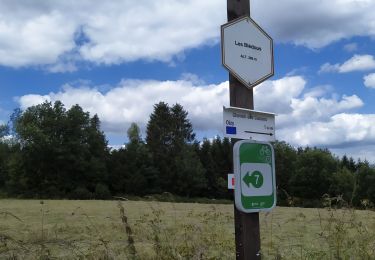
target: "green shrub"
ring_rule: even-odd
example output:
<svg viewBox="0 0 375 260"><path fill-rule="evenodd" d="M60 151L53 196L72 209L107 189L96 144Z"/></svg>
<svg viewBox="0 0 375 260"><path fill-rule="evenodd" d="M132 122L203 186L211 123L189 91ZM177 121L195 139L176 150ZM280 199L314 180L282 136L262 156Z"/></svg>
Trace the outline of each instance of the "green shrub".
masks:
<svg viewBox="0 0 375 260"><path fill-rule="evenodd" d="M89 199L93 199L93 194L85 187L78 187L70 193L69 196L70 199L81 199L85 200Z"/></svg>
<svg viewBox="0 0 375 260"><path fill-rule="evenodd" d="M111 194L107 185L100 183L98 183L95 188L95 198L98 199L107 199L111 198Z"/></svg>

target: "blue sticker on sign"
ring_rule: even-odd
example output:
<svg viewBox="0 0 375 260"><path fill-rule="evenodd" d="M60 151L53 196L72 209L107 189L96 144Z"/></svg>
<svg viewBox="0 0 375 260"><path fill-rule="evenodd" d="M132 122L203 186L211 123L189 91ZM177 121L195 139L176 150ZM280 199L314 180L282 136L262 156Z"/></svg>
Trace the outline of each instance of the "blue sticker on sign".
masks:
<svg viewBox="0 0 375 260"><path fill-rule="evenodd" d="M234 127L226 126L226 134L230 134L235 135L236 133L236 127Z"/></svg>

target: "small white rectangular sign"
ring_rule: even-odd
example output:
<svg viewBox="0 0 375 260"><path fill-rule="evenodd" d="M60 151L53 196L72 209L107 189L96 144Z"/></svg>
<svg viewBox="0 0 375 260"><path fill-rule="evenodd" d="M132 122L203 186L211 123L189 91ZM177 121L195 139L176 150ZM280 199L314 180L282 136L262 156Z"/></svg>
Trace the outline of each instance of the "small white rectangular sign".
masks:
<svg viewBox="0 0 375 260"><path fill-rule="evenodd" d="M275 114L233 107L228 107L230 108L223 107L223 116L224 136L226 137L239 139L260 141L271 142L275 141Z"/></svg>
<svg viewBox="0 0 375 260"><path fill-rule="evenodd" d="M228 189L229 189L233 190L235 186L235 183L234 174L228 174Z"/></svg>

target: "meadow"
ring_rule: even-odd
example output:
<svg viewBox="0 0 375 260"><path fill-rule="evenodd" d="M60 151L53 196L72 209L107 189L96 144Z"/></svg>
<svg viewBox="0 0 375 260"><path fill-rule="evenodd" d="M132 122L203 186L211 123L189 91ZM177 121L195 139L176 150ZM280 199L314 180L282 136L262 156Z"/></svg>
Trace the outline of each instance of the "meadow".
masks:
<svg viewBox="0 0 375 260"><path fill-rule="evenodd" d="M80 201L58 200L18 200L2 199L0 203L0 259L170 259L235 259L233 212L233 205L225 204L173 203L146 201L104 201L96 200ZM369 210L335 209L329 200L325 209L311 209L278 207L271 212L260 214L263 259L375 259L375 211Z"/></svg>

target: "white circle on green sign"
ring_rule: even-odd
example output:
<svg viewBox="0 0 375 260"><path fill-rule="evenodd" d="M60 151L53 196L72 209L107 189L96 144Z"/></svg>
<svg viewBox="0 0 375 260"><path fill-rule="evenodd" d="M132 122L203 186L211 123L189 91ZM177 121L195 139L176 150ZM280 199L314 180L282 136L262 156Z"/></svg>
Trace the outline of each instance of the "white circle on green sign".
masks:
<svg viewBox="0 0 375 260"><path fill-rule="evenodd" d="M233 156L235 180L235 202L236 206L240 211L248 213L271 210L276 204L276 185L275 174L274 151L272 145L269 143L252 141L248 140L244 140L236 143L233 149Z"/></svg>

